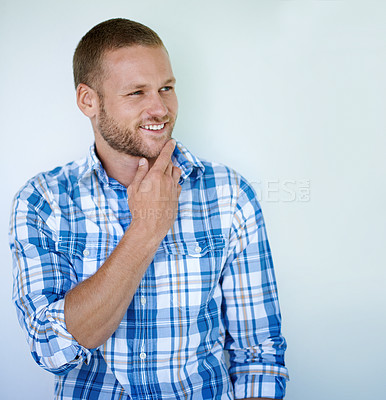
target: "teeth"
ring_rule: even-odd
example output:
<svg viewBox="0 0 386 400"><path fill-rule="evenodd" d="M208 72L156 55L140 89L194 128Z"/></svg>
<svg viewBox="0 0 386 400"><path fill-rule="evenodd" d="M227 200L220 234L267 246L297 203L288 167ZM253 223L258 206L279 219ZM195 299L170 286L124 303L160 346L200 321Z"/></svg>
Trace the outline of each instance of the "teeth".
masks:
<svg viewBox="0 0 386 400"><path fill-rule="evenodd" d="M165 124L160 124L162 125L147 125L142 127L146 129L149 130L160 130L164 128Z"/></svg>

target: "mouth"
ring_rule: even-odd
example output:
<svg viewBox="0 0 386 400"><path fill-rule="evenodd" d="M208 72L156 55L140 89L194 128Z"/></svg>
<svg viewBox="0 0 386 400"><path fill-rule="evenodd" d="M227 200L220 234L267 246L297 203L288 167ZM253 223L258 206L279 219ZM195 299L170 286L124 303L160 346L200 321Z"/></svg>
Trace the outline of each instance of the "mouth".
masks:
<svg viewBox="0 0 386 400"><path fill-rule="evenodd" d="M167 123L163 123L161 124L157 124L141 125L140 128L145 131L155 133L163 133L164 130Z"/></svg>

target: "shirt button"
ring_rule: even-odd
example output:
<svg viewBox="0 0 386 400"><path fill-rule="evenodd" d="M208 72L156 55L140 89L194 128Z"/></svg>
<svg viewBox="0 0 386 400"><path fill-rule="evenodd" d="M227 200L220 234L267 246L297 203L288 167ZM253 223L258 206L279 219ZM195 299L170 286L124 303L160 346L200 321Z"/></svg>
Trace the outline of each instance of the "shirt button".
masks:
<svg viewBox="0 0 386 400"><path fill-rule="evenodd" d="M85 249L83 252L83 254L86 258L89 254L89 250Z"/></svg>
<svg viewBox="0 0 386 400"><path fill-rule="evenodd" d="M142 305L144 306L146 304L146 300L145 296L141 296L141 299L140 300Z"/></svg>
<svg viewBox="0 0 386 400"><path fill-rule="evenodd" d="M200 253L202 249L201 247L197 245L195 248L195 252L198 253Z"/></svg>
<svg viewBox="0 0 386 400"><path fill-rule="evenodd" d="M146 358L146 353L142 352L140 354L140 358L141 360L145 360Z"/></svg>

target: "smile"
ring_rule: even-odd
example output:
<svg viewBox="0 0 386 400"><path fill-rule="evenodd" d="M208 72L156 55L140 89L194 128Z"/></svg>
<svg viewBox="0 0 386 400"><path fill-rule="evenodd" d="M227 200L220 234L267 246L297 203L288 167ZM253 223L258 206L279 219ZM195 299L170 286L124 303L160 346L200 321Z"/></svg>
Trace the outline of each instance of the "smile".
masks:
<svg viewBox="0 0 386 400"><path fill-rule="evenodd" d="M156 131L161 130L164 128L165 124L162 124L158 125L148 125L142 126L140 127L144 129Z"/></svg>

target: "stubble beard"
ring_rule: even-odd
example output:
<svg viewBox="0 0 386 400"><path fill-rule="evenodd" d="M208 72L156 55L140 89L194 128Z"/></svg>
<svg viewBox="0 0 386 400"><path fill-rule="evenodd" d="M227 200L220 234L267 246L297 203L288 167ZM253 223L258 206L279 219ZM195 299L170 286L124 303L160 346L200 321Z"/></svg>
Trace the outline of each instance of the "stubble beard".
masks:
<svg viewBox="0 0 386 400"><path fill-rule="evenodd" d="M114 118L107 114L102 100L99 109L99 122L97 126L100 134L110 147L118 152L137 157L143 157L150 159L158 157L162 147L153 149L146 146L141 137L139 132L140 126L137 126L134 130L127 127L121 127ZM171 138L174 125L174 121L169 121L168 124L170 124L169 129L166 134L164 143ZM153 118L153 123L163 123L163 121L157 121L157 118Z"/></svg>

